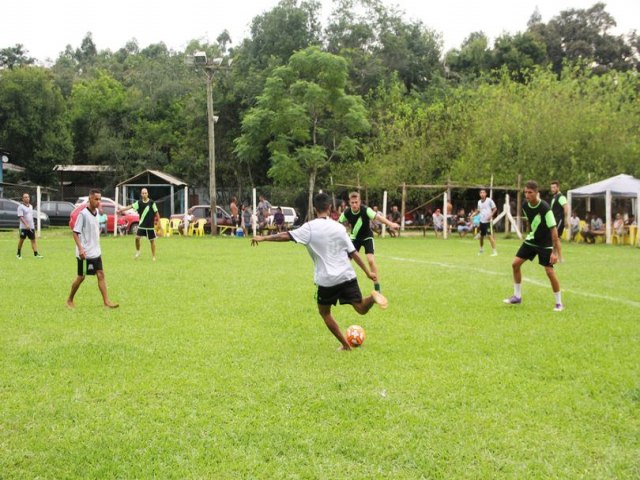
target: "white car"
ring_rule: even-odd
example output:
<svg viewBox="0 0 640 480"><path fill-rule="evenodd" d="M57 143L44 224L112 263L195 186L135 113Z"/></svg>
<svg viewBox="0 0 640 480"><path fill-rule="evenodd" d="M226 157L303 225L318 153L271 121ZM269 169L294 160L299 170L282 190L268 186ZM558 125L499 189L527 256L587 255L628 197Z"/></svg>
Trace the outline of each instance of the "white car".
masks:
<svg viewBox="0 0 640 480"><path fill-rule="evenodd" d="M278 208L281 208L285 218L285 224L289 230L295 225L299 217L296 210L292 207L282 206L271 206L271 214L268 218L268 224L271 225L273 224L273 219L274 215Z"/></svg>

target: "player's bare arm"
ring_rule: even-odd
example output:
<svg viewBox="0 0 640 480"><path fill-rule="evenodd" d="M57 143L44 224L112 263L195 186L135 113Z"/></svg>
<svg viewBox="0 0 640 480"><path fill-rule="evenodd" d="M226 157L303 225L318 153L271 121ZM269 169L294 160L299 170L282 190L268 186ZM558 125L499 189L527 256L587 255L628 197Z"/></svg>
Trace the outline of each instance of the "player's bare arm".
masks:
<svg viewBox="0 0 640 480"><path fill-rule="evenodd" d="M288 241L292 241L291 237L288 232L281 232L274 235L266 235L268 236L261 235L257 235L252 238L251 243L252 246L257 246L259 242L268 241L281 242Z"/></svg>

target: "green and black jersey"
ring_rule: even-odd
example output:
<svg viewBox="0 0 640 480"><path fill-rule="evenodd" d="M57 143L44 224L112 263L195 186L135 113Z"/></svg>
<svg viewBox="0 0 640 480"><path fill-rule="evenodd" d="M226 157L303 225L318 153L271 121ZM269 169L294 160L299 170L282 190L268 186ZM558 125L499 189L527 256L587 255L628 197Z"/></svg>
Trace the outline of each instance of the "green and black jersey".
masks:
<svg viewBox="0 0 640 480"><path fill-rule="evenodd" d="M154 229L154 223L155 215L158 211L156 204L153 200L149 199L146 203L141 200L135 202L131 207L138 213L140 217L138 229Z"/></svg>
<svg viewBox="0 0 640 480"><path fill-rule="evenodd" d="M376 218L376 212L372 209L364 205L361 205L359 210L355 212L349 207L342 213L339 219L340 224L346 221L351 225L351 231L350 238L353 240L357 239L362 241L373 237L373 233L371 229L370 221Z"/></svg>
<svg viewBox="0 0 640 480"><path fill-rule="evenodd" d="M556 226L556 222L553 213L548 204L544 201L540 200L538 204L533 206L527 201L523 206L523 213L529 222L531 230L525 239L524 243L537 247L551 249L553 246L551 233L551 229Z"/></svg>
<svg viewBox="0 0 640 480"><path fill-rule="evenodd" d="M560 192L556 193L551 200L551 209L557 224L564 220L564 207L567 203L567 198Z"/></svg>

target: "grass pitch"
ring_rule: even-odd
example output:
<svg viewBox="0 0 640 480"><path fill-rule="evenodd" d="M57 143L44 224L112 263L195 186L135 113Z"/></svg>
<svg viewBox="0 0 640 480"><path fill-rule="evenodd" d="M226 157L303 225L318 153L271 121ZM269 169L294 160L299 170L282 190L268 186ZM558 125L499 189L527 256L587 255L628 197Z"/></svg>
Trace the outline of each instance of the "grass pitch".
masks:
<svg viewBox="0 0 640 480"><path fill-rule="evenodd" d="M640 248L564 244L566 263L557 267L566 311L552 312L554 300L543 269L535 263L524 264L523 304L511 307L501 301L512 294L510 263L520 241L498 238L499 257L477 256L477 240L452 238L446 241L419 237L375 240L382 287L391 304L362 318L347 305L333 310L340 325L361 324L368 334L363 347L350 353L336 351L338 343L324 326L315 306L311 261L301 245L268 243L252 249L245 238L159 238L157 263L151 262L148 244L144 240L141 260L133 261L133 237L103 239L103 258L110 297L122 306L113 312L103 308L95 279L88 277L77 295L75 312L63 305L76 271L69 229L50 229L39 241L44 260L33 259L27 244L21 261L15 260L16 232L0 232L0 479L29 478L392 478L639 478L640 469ZM361 288L367 294L372 284L359 274Z"/></svg>

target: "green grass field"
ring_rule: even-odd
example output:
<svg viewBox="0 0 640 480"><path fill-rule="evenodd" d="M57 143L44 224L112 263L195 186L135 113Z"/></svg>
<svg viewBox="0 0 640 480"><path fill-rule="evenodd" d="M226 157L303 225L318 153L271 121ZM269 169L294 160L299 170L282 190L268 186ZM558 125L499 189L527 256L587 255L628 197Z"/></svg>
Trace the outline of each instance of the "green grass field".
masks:
<svg viewBox="0 0 640 480"><path fill-rule="evenodd" d="M523 305L507 306L501 301L512 294L510 262L520 242L498 238L499 257L477 256L477 241L415 237L375 241L383 289L391 304L386 312L375 308L364 318L345 305L334 310L341 327L360 323L368 334L363 347L350 353L336 351L338 344L316 313L311 263L304 246L269 243L252 249L245 238L159 238L157 262L152 263L146 242L141 260L133 261L133 237L103 239L103 258L110 297L122 306L113 312L102 307L95 279L87 278L76 298L76 311L65 309L65 300L76 271L69 229L50 229L39 241L44 260L33 259L27 245L20 262L15 259L16 232L0 232L0 478L289 478L293 479L542 478L640 478L640 248L599 245L564 245L566 262L557 268L567 310L553 313L553 298L543 268L529 262L524 266ZM371 283L359 272L363 292L371 291Z"/></svg>

